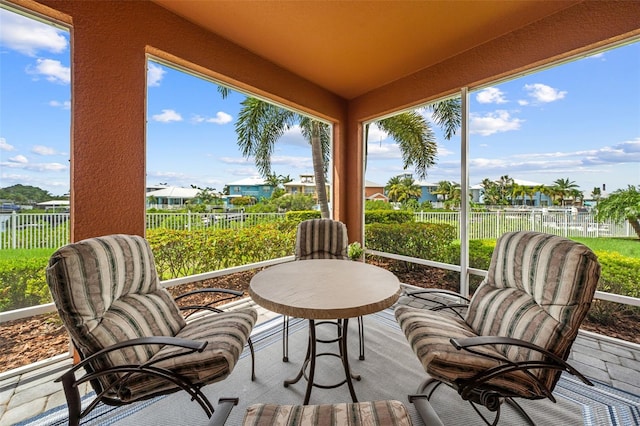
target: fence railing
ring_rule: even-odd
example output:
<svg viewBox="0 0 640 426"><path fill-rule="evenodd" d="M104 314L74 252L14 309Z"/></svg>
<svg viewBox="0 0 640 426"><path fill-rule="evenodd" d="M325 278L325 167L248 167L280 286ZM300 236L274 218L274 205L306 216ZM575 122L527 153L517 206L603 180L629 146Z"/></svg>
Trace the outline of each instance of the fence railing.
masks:
<svg viewBox="0 0 640 426"><path fill-rule="evenodd" d="M567 237L630 237L636 235L627 221L621 224L610 221L598 222L591 213L574 214L570 211L509 211L503 210L492 212L472 212L469 216L469 231L470 239L496 239L505 232L520 230L528 230L544 232ZM69 213L13 213L0 215L0 249L14 249L57 248L69 243ZM191 213L164 212L146 214L146 229L158 229L191 230L211 228L240 228L257 224L284 220L285 213ZM448 223L460 230L460 212L415 212L415 221L425 222Z"/></svg>
<svg viewBox="0 0 640 426"><path fill-rule="evenodd" d="M0 249L33 249L44 248L55 249L69 243L69 213L13 213L0 216ZM211 228L225 229L252 226L257 224L284 220L285 213L196 213L162 212L162 213L146 213L146 229L156 229L161 228L177 230L193 230Z"/></svg>
<svg viewBox="0 0 640 426"><path fill-rule="evenodd" d="M630 237L636 235L628 222L618 223L611 221L596 221L592 213L575 214L570 211L555 211L551 212L537 211L512 211L501 210L493 212L473 212L469 214L469 239L496 239L505 232L524 230L528 230L548 233L566 237ZM446 223L455 227L459 233L460 227L460 212L415 212L416 221L425 222Z"/></svg>

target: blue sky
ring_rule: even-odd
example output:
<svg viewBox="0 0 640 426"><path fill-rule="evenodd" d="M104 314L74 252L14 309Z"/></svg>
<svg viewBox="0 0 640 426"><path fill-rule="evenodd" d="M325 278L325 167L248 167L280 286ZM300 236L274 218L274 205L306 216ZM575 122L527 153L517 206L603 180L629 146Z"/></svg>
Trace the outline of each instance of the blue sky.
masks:
<svg viewBox="0 0 640 426"><path fill-rule="evenodd" d="M476 184L485 178L496 179L503 175L526 181L547 184L561 178L570 178L588 196L594 187L606 184L606 193L631 184L640 185L640 43L636 42L585 58L470 92L470 184ZM70 69L69 33L0 8L0 187L19 184L38 186L58 196L69 191ZM245 95L235 93L223 100L212 83L156 63L150 62L148 75L147 184L152 185L160 183L188 187L194 185L222 190L225 184L257 175L252 159L243 159L237 148L234 124ZM373 125L369 137L367 179L384 185L391 177L404 172L399 150L393 141ZM297 128L293 128L277 143L272 162L274 173L295 177L312 172L310 149ZM460 142L458 136L448 142L435 127L438 144L437 165L428 172L427 182L450 180L459 182Z"/></svg>

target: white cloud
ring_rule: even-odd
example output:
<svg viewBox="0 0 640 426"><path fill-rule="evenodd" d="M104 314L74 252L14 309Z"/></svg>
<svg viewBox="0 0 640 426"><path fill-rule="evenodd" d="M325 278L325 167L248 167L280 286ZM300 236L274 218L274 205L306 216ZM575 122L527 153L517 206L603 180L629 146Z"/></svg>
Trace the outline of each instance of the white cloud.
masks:
<svg viewBox="0 0 640 426"><path fill-rule="evenodd" d="M524 120L512 117L508 111L504 110L497 110L494 112L485 114L484 116L477 114L470 114L470 134L478 134L482 136L488 136L496 133L517 130L519 129Z"/></svg>
<svg viewBox="0 0 640 426"><path fill-rule="evenodd" d="M60 61L51 59L37 59L35 67L29 67L27 70L28 73L36 76L40 75L44 76L47 81L63 84L70 84L70 68L62 65Z"/></svg>
<svg viewBox="0 0 640 426"><path fill-rule="evenodd" d="M166 123L171 122L177 122L182 121L182 116L174 110L168 109L163 109L161 114L156 114L151 117L155 121Z"/></svg>
<svg viewBox="0 0 640 426"><path fill-rule="evenodd" d="M70 101L58 102L60 101L57 101L53 100L49 102L49 105L53 107L61 108L65 110L69 110L71 106L71 105Z"/></svg>
<svg viewBox="0 0 640 426"><path fill-rule="evenodd" d="M490 87L480 91L476 96L476 99L479 103L484 104L493 103L500 104L508 102L505 97L503 92L499 89L495 87Z"/></svg>
<svg viewBox="0 0 640 426"><path fill-rule="evenodd" d="M218 160L226 164L240 164L253 163L253 159L246 159L242 157L222 157Z"/></svg>
<svg viewBox="0 0 640 426"><path fill-rule="evenodd" d="M160 86L160 82L163 78L166 71L160 66L152 62L148 62L147 77L147 85L150 87L155 87Z"/></svg>
<svg viewBox="0 0 640 426"><path fill-rule="evenodd" d="M66 171L68 168L68 166L58 163L30 163L26 157L22 155L18 155L9 159L9 161L0 163L3 168L20 169L38 172L57 172Z"/></svg>
<svg viewBox="0 0 640 426"><path fill-rule="evenodd" d="M278 145L286 145L300 147L305 147L310 149L310 145L308 141L304 137L301 130L300 126L296 124L288 128L283 134L276 145L276 150L279 150Z"/></svg>
<svg viewBox="0 0 640 426"><path fill-rule="evenodd" d="M544 84L538 83L533 84L525 84L524 89L528 92L528 96L532 98L537 102L542 103L546 103L553 102L558 100L563 99L568 92L566 91L560 91L557 89Z"/></svg>
<svg viewBox="0 0 640 426"><path fill-rule="evenodd" d="M44 146L42 145L35 145L31 150L31 152L40 155L45 156L52 155L56 155L57 153L54 148Z"/></svg>
<svg viewBox="0 0 640 426"><path fill-rule="evenodd" d="M389 136L388 134L377 126L376 123L372 123L369 125L368 134L368 140L370 143L373 142L379 142L384 140L388 138Z"/></svg>
<svg viewBox="0 0 640 426"><path fill-rule="evenodd" d="M4 9L0 9L0 44L25 55L35 57L40 50L55 53L62 53L68 48L68 39L64 36L65 32L47 24L23 16Z"/></svg>
<svg viewBox="0 0 640 426"><path fill-rule="evenodd" d="M7 143L5 138L0 138L0 151L14 151L15 149L16 148L8 143Z"/></svg>
<svg viewBox="0 0 640 426"><path fill-rule="evenodd" d="M23 155L16 155L16 156L9 158L9 162L16 163L24 164L28 163L28 159Z"/></svg>
<svg viewBox="0 0 640 426"><path fill-rule="evenodd" d="M233 117L227 113L220 111L216 113L215 117L211 117L209 118L198 115L194 116L195 117L191 120L196 123L202 123L202 122L218 124L223 125L232 122Z"/></svg>
<svg viewBox="0 0 640 426"><path fill-rule="evenodd" d="M401 152L397 143L389 143L369 142L367 146L367 155L369 159L397 159L402 158Z"/></svg>
<svg viewBox="0 0 640 426"><path fill-rule="evenodd" d="M278 166L282 166L289 167L293 169L313 169L313 163L311 157L290 156L272 156L271 161L272 169Z"/></svg>

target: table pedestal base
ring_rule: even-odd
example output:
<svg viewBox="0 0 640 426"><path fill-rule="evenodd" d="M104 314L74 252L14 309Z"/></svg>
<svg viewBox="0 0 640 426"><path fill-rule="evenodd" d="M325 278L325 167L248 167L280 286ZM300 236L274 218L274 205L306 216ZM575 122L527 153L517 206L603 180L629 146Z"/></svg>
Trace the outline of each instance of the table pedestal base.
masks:
<svg viewBox="0 0 640 426"><path fill-rule="evenodd" d="M309 319L309 338L306 356L301 368L297 375L292 379L284 381L284 388L296 383L303 377L308 381L303 404L308 405L311 393L313 387L328 389L339 387L346 383L349 389L353 402L358 402L353 385L352 378L356 380L360 380L360 376L351 373L349 365L347 340L348 330L348 319L339 320L336 324L338 328L338 335L337 339L331 340L318 340L316 334L316 321ZM338 383L330 385L326 385L315 383L315 369L316 359L320 356L334 356L340 358L345 372L345 379ZM317 343L331 343L338 342L339 349L339 353L325 352L317 353ZM309 372L307 377L306 370L309 366ZM323 321L317 324L328 323L329 322Z"/></svg>

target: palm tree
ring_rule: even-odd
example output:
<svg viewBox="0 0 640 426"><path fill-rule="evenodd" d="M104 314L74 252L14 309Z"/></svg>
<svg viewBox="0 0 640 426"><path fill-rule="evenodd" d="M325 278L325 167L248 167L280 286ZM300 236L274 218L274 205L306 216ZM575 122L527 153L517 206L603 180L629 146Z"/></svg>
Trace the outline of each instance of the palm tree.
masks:
<svg viewBox="0 0 640 426"><path fill-rule="evenodd" d="M505 204L503 205L509 204L509 199L512 195L514 183L514 180L507 175L502 175L496 183L499 196L498 204Z"/></svg>
<svg viewBox="0 0 640 426"><path fill-rule="evenodd" d="M526 205L526 199L527 191L525 186L514 183L511 189L512 199L512 205L515 205L519 196L522 196L523 200L521 205Z"/></svg>
<svg viewBox="0 0 640 426"><path fill-rule="evenodd" d="M572 190L579 188L579 185L576 184L575 181L571 181L567 178L565 179L561 178L554 181L554 188L556 195L561 197L560 205L564 205L564 198L570 195Z"/></svg>
<svg viewBox="0 0 640 426"><path fill-rule="evenodd" d="M422 193L420 186L416 185L412 177L405 176L404 178L396 177L390 179L385 188L389 197L394 201L401 202L405 202L411 199L418 200Z"/></svg>
<svg viewBox="0 0 640 426"><path fill-rule="evenodd" d="M436 190L432 191L432 193L437 195L441 195L444 201L446 201L450 196L452 192L452 182L444 180L439 182L437 187Z"/></svg>
<svg viewBox="0 0 640 426"><path fill-rule="evenodd" d="M617 223L621 223L626 219L640 239L640 186L628 185L627 189L619 189L615 191L610 195L599 203L597 207L596 219L600 221L606 219L610 219Z"/></svg>
<svg viewBox="0 0 640 426"><path fill-rule="evenodd" d="M299 124L303 135L311 144L316 189L322 217L329 217L326 183L327 164L329 163L330 129L328 125L293 112L254 98L248 98L243 101L236 126L239 147L245 158L253 157L260 174L267 177L271 172L271 157L275 143L292 125ZM428 121L416 111L404 113L378 121L377 125L391 136L397 142L402 152L404 168L413 166L418 176L424 179L428 168L434 164L437 147L434 134ZM444 127L446 137L450 138L461 124L460 101L456 99L440 102L428 107L432 112L432 117L437 124ZM227 88L218 88L224 98L228 92Z"/></svg>
<svg viewBox="0 0 640 426"><path fill-rule="evenodd" d="M495 205L499 204L500 196L497 183L489 178L484 178L481 184L483 188L483 201L485 205Z"/></svg>
<svg viewBox="0 0 640 426"><path fill-rule="evenodd" d="M602 194L601 191L600 187L594 187L591 193L591 195L596 202L596 207L600 199Z"/></svg>

